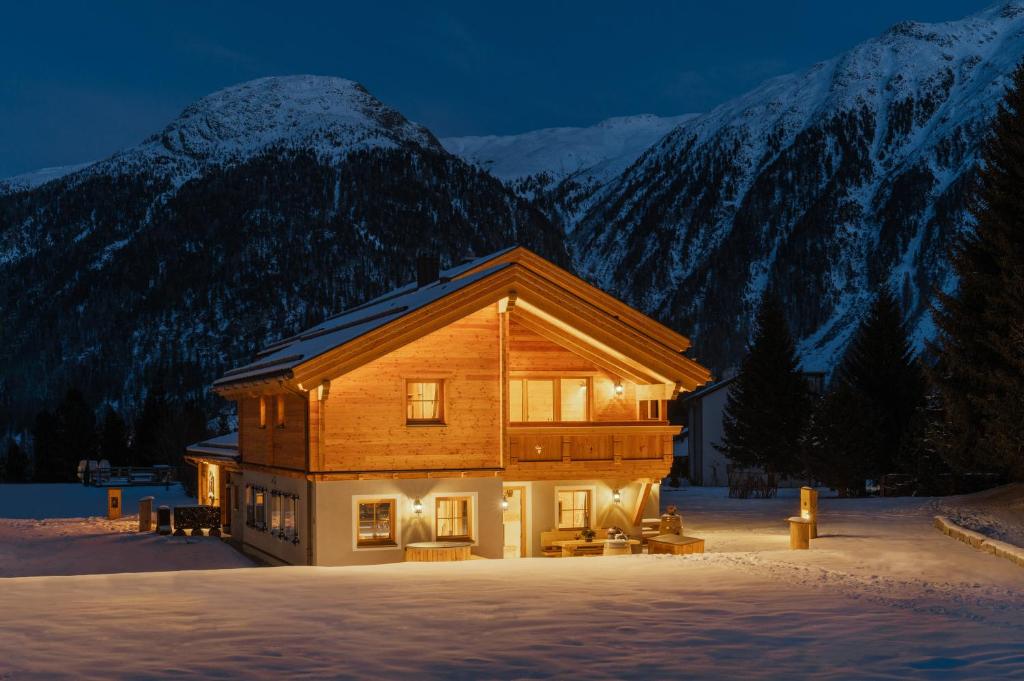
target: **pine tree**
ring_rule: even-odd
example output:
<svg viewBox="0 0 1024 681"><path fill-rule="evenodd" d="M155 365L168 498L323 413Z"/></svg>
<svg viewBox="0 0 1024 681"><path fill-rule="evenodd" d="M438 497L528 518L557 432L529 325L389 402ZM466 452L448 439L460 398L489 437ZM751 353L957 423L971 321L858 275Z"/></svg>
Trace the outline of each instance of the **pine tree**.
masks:
<svg viewBox="0 0 1024 681"><path fill-rule="evenodd" d="M739 468L759 468L766 474L770 491L775 489L780 477L798 474L802 468L801 443L810 410L810 398L807 384L799 369L795 346L778 299L772 294L767 294L762 302L756 321L754 336L726 403L723 421L723 441L714 445Z"/></svg>
<svg viewBox="0 0 1024 681"><path fill-rule="evenodd" d="M937 360L931 374L941 396L943 419L936 442L951 465L962 471L996 471L1024 481L1024 190L1024 63L1013 73L1011 85L997 111L991 135L986 143L977 194L972 209L976 224L973 232L965 232L953 246L952 264L960 283L952 295L941 295L933 314L940 333L930 350Z"/></svg>
<svg viewBox="0 0 1024 681"><path fill-rule="evenodd" d="M918 451L916 440L920 438L919 417L926 405L926 383L923 371L914 355L900 310L890 291L883 287L860 324L843 359L837 369L829 392L821 402L813 420L808 466L814 477L847 496L859 496L866 493L866 479L877 480L888 473L917 471L911 452Z"/></svg>
<svg viewBox="0 0 1024 681"><path fill-rule="evenodd" d="M56 417L50 412L44 409L36 415L32 429L33 451L34 462L33 469L33 481L38 482L54 482L63 481L61 474L59 431L59 423Z"/></svg>
<svg viewBox="0 0 1024 681"><path fill-rule="evenodd" d="M121 466L129 464L129 446L127 425L118 412L108 405L105 411L100 429L99 442L100 457L107 460L114 466Z"/></svg>
<svg viewBox="0 0 1024 681"><path fill-rule="evenodd" d="M55 462L57 467L54 473L54 478L59 481L72 481L76 480L78 461L96 459L98 444L94 409L86 402L82 393L74 388L70 388L54 413L58 423L58 450Z"/></svg>
<svg viewBox="0 0 1024 681"><path fill-rule="evenodd" d="M12 437L9 441L3 464L3 478L6 482L17 483L26 481L28 472L28 459L25 453L15 440Z"/></svg>

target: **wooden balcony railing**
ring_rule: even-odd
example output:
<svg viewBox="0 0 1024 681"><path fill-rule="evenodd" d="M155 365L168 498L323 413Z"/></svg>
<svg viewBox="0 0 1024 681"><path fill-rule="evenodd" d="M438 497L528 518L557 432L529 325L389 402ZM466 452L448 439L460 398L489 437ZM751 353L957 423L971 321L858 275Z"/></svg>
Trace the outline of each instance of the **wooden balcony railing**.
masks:
<svg viewBox="0 0 1024 681"><path fill-rule="evenodd" d="M508 428L510 464L537 462L611 462L644 461L661 460L672 455L672 437L680 432L680 427L663 423L611 422L523 424L510 424Z"/></svg>

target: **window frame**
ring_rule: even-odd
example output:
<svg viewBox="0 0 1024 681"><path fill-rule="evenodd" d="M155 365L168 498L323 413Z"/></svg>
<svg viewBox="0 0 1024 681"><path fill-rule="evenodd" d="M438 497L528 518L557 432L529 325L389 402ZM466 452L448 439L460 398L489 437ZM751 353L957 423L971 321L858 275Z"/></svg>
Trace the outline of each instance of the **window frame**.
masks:
<svg viewBox="0 0 1024 681"><path fill-rule="evenodd" d="M508 412L507 417L510 424L524 425L545 424L570 424L591 423L593 411L593 376L573 373L545 375L525 373L521 375L513 375L508 378L509 387ZM527 383L531 381L550 381L553 385L553 421L531 421L524 419L529 413ZM562 382L568 380L573 381L577 380L586 382L585 414L582 420L565 421L562 417ZM514 420L512 413L511 384L514 380L522 382L522 420Z"/></svg>
<svg viewBox="0 0 1024 681"><path fill-rule="evenodd" d="M556 525L556 530L562 530L577 531L585 529L593 529L595 520L595 509L594 504L596 497L596 488L592 486L566 486L564 487L556 487L554 496ZM582 526L562 526L562 507L560 497L560 493L575 493L584 491L587 495L586 518L585 517L586 524ZM575 506L573 508L572 514L576 512Z"/></svg>
<svg viewBox="0 0 1024 681"><path fill-rule="evenodd" d="M404 381L403 406L405 417L405 425L410 426L442 426L447 425L446 418L447 414L446 403L447 392L445 378L406 378ZM413 402L411 390L411 384L425 384L434 383L438 385L437 405L438 417L429 419L416 419L409 416L411 406ZM423 399L418 402L425 402Z"/></svg>
<svg viewBox="0 0 1024 681"><path fill-rule="evenodd" d="M267 492L266 488L258 486L254 486L254 526L256 530L267 532ZM259 500L262 496L262 502Z"/></svg>
<svg viewBox="0 0 1024 681"><path fill-rule="evenodd" d="M261 395L258 399L258 427L264 430L267 426L267 397Z"/></svg>
<svg viewBox="0 0 1024 681"><path fill-rule="evenodd" d="M401 548L400 538L399 506L397 497L369 495L353 496L353 545L355 550L378 549L394 549ZM364 540L360 536L361 506L371 504L377 505L386 504L391 504L390 529L390 536L385 540L373 538Z"/></svg>
<svg viewBox="0 0 1024 681"><path fill-rule="evenodd" d="M662 400L650 399L640 399L638 402L638 420L647 421L661 421L665 420L662 414L664 410ZM658 413L653 418L650 414L650 405L656 405Z"/></svg>
<svg viewBox="0 0 1024 681"><path fill-rule="evenodd" d="M474 496L469 494L441 494L434 497L434 540L439 541L474 541ZM440 506L443 501L465 502L466 512L466 534L440 534L440 523L441 519ZM456 515L446 519L454 520Z"/></svg>
<svg viewBox="0 0 1024 681"><path fill-rule="evenodd" d="M255 516L255 486L251 484L245 484L246 508L246 526L254 528L256 527Z"/></svg>

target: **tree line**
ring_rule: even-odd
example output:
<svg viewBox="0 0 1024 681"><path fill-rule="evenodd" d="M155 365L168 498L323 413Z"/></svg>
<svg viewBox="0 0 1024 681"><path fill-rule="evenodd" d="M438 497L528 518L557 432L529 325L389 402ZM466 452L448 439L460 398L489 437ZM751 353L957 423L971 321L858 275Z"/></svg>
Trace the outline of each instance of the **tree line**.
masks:
<svg viewBox="0 0 1024 681"><path fill-rule="evenodd" d="M889 474L903 474L919 494L954 492L966 476L981 475L990 480L1024 480L1024 191L1024 67L1022 63L996 113L970 206L976 226L963 232L951 246L951 262L959 284L951 294L940 293L932 314L938 333L918 358L914 354L902 315L891 291L883 287L863 318L823 397L812 395L801 373L796 350L780 300L769 291L761 303L749 348L726 403L722 441L716 445L738 468L758 470L767 480L766 489L773 490L784 477L804 477L821 482L849 497L867 494L867 484Z"/></svg>
<svg viewBox="0 0 1024 681"><path fill-rule="evenodd" d="M140 412L130 421L109 403L98 412L78 389L72 387L52 409L43 409L36 414L25 447L10 436L0 463L0 479L6 482L76 482L79 460L108 460L111 466L149 467L160 463L176 467L178 480L190 491L194 486L194 469L184 461L185 446L208 436L207 415L195 402L175 399L158 388L149 389Z"/></svg>

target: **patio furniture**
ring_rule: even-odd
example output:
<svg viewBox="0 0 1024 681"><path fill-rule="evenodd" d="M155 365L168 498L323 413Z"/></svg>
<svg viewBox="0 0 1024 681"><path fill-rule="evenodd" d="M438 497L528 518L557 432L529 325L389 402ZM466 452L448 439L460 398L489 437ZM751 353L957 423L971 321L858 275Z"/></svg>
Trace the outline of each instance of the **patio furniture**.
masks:
<svg viewBox="0 0 1024 681"><path fill-rule="evenodd" d="M811 525L811 520L798 516L788 517L790 529L790 548L796 550L805 550L809 549Z"/></svg>
<svg viewBox="0 0 1024 681"><path fill-rule="evenodd" d="M562 540L554 542L555 545L561 547L561 557L572 557L586 553L592 555L604 555L605 546L608 541L623 541L621 540L595 539L591 541L571 539L573 540ZM633 539L629 539L625 541L629 547L640 545L640 540Z"/></svg>
<svg viewBox="0 0 1024 681"><path fill-rule="evenodd" d="M648 539L648 554L665 554L684 555L700 553L704 553L705 547L705 539L685 536L673 533L660 535Z"/></svg>
<svg viewBox="0 0 1024 681"><path fill-rule="evenodd" d="M434 541L432 542L418 542L407 544L405 548L405 562L439 562L469 560L471 556L471 542L465 541Z"/></svg>

